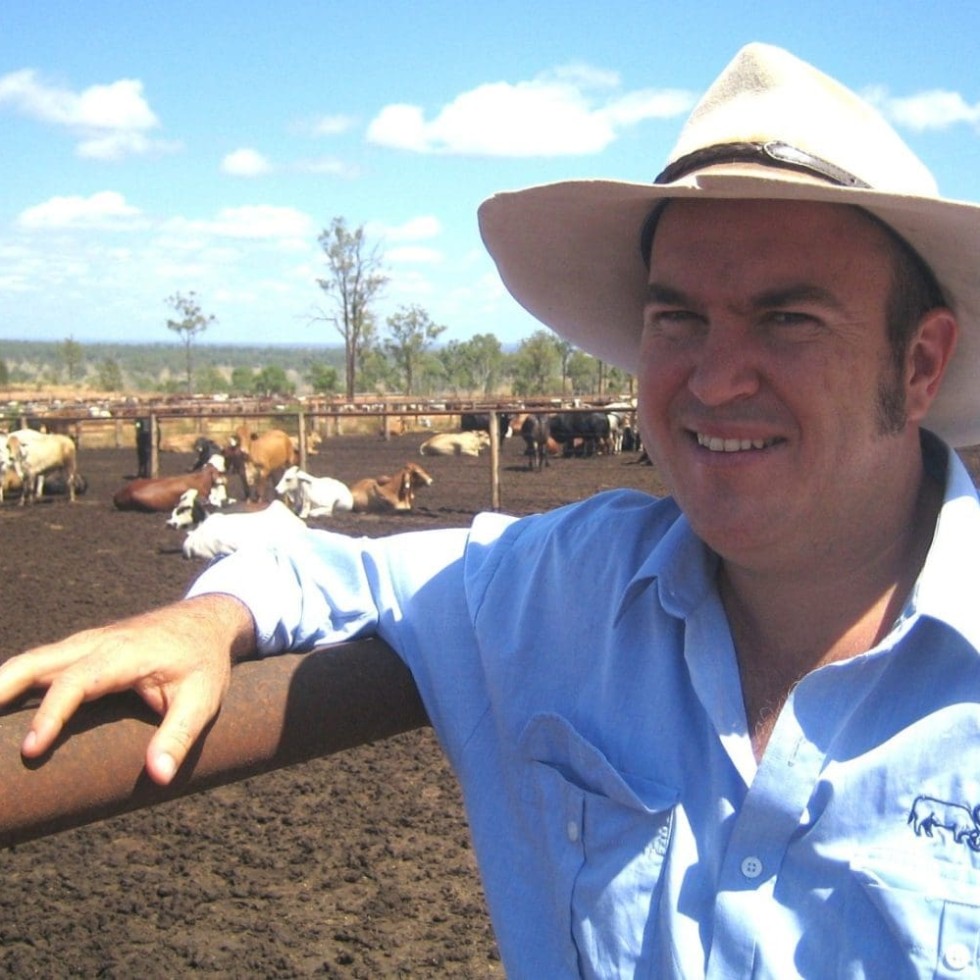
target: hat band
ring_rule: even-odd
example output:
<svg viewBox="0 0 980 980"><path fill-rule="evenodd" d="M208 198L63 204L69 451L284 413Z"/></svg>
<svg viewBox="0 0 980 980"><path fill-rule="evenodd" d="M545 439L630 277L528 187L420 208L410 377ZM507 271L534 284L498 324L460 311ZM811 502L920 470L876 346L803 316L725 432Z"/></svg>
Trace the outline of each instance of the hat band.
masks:
<svg viewBox="0 0 980 980"><path fill-rule="evenodd" d="M839 166L784 142L771 141L764 143L749 142L717 144L695 150L670 163L654 180L655 185L671 183L693 172L717 165L744 163L758 164L770 167L793 170L817 176L832 183L842 186L868 189L872 186Z"/></svg>

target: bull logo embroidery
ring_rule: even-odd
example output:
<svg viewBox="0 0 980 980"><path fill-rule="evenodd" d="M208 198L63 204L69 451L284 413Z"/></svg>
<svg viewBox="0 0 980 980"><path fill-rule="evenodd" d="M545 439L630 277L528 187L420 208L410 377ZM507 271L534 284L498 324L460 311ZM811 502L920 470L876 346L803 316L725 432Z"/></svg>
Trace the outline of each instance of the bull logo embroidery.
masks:
<svg viewBox="0 0 980 980"><path fill-rule="evenodd" d="M955 843L964 844L974 851L980 851L980 804L971 808L963 804L953 803L927 796L919 796L915 800L910 811L907 822L912 825L916 836L933 837L936 829L945 830L951 834Z"/></svg>

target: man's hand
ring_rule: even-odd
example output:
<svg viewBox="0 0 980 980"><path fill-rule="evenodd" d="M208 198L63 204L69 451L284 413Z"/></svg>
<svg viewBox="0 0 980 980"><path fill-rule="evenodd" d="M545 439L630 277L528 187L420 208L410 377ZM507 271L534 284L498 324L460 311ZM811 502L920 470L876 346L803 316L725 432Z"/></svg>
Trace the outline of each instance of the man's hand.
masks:
<svg viewBox="0 0 980 980"><path fill-rule="evenodd" d="M35 688L47 689L20 750L26 758L37 758L49 750L79 705L103 695L133 689L163 718L146 751L146 770L152 779L163 786L169 783L205 726L215 717L229 685L232 662L254 652L254 623L247 609L231 596L214 594L197 597L107 626L80 632L61 641L33 649L0 664L0 706Z"/></svg>

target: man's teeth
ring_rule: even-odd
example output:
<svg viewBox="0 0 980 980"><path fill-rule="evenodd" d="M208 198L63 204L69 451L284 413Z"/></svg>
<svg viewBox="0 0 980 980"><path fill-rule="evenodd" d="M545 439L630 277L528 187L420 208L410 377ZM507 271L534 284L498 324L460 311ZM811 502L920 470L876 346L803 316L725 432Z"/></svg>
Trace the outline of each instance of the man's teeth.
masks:
<svg viewBox="0 0 980 980"><path fill-rule="evenodd" d="M734 438L726 439L708 436L698 433L697 440L699 445L713 452L735 452L753 450L761 450L774 443L774 440L754 439L738 439Z"/></svg>

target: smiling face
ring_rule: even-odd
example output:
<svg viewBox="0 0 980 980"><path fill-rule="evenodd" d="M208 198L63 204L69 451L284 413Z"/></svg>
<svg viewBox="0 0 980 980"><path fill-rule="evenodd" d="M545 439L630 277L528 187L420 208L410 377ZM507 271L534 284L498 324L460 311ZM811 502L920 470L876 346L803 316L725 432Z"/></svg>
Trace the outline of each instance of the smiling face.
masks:
<svg viewBox="0 0 980 980"><path fill-rule="evenodd" d="M907 494L912 471L918 466L917 402L907 420L907 374L894 360L887 341L886 313L893 268L885 234L855 208L800 202L728 201L673 201L665 209L654 236L641 351L639 413L646 446L698 534L725 558L748 563L812 560L837 548L859 550L861 536L907 510L889 494Z"/></svg>

